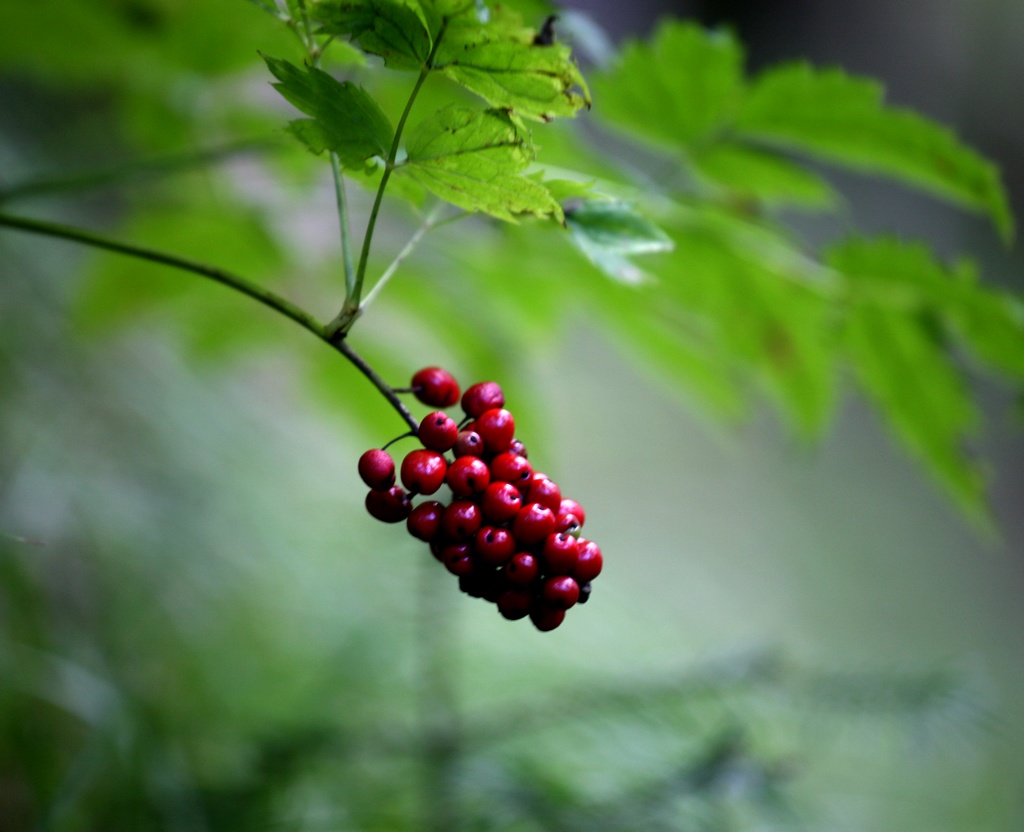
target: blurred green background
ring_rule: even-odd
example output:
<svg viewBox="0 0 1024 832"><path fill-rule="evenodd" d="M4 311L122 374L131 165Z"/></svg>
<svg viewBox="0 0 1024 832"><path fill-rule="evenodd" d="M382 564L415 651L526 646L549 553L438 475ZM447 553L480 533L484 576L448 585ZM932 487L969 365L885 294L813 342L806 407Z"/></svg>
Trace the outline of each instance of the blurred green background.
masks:
<svg viewBox="0 0 1024 832"><path fill-rule="evenodd" d="M0 830L686 829L1015 830L1024 824L1024 446L1006 389L978 381L990 422L976 452L990 464L998 538L983 537L890 439L873 412L850 394L821 442L798 440L763 406L739 426L725 426L653 370L646 371L590 316L545 287L562 265L525 241L495 242L503 230L472 219L432 234L353 333L353 340L396 386L423 364L447 365L464 381L500 378L532 455L581 504L607 562L590 604L545 635L462 596L421 544L366 517L354 461L403 427L356 371L293 325L212 284L42 238L0 231ZM273 98L254 50L291 55L296 48L268 17L244 2L53 2L0 9L0 187L4 209L90 227L223 266L265 282L326 318L337 308L339 275L333 195L325 166L280 141L287 108ZM914 4L916 24L874 40L875 7L843 12L865 49L845 53L825 5L797 4L801 29L736 3L674 9L735 24L756 62L800 54L884 75L898 101L960 125L961 133L1004 164L1020 215L1020 65L1006 66L1024 22L1019 3L964 3ZM855 223L930 238L940 251L969 249L993 281L1019 287L1020 246L1008 253L981 222L869 180L841 177ZM174 172L123 168L125 159L174 158L194 147L228 148L213 166L174 162ZM400 248L414 226L398 208L385 216L379 265ZM651 17L617 21L597 4L578 3L619 38ZM58 184L79 171L111 171L112 183L73 190ZM955 56L958 101L941 76ZM369 195L351 188L354 213L365 217ZM465 315L494 316L493 326L466 326ZM811 237L830 230L798 217Z"/></svg>

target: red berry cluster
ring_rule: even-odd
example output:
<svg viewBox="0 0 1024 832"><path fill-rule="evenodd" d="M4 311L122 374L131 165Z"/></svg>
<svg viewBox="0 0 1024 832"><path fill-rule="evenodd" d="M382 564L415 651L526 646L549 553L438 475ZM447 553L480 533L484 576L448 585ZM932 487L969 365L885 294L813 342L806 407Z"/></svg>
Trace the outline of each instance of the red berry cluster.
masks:
<svg viewBox="0 0 1024 832"><path fill-rule="evenodd" d="M399 468L401 485L397 485L395 461L385 449L370 449L361 456L357 470L370 489L365 502L370 515L386 523L405 522L411 535L429 544L432 554L456 577L463 592L496 604L500 614L511 621L529 616L538 630L547 631L560 626L568 609L589 599L591 583L601 572L603 561L599 545L579 535L585 519L584 509L574 500L563 498L558 485L544 474L534 471L522 442L515 438L515 420L506 408L502 387L491 381L473 384L460 396L459 385L449 372L432 366L415 373L409 390L424 404L439 409L423 418L416 434L423 447L407 452ZM413 504L413 497L433 495L446 485L453 498L446 503L434 498ZM443 411L460 402L466 417L459 424Z"/></svg>

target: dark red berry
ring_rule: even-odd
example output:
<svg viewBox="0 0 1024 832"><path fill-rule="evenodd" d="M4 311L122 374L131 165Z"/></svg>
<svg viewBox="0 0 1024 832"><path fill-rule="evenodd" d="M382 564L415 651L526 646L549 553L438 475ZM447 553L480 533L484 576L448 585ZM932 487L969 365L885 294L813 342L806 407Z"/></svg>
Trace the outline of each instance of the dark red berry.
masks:
<svg viewBox="0 0 1024 832"><path fill-rule="evenodd" d="M481 563L494 567L502 566L512 557L516 549L516 541L506 529L499 528L492 526L483 526L476 534L474 544L474 552Z"/></svg>
<svg viewBox="0 0 1024 832"><path fill-rule="evenodd" d="M397 523L403 521L409 516L411 509L411 502L408 494L400 486L393 486L387 490L372 490L368 492L365 501L365 505L370 515L379 520L386 523Z"/></svg>
<svg viewBox="0 0 1024 832"><path fill-rule="evenodd" d="M527 449L523 442L514 438L511 443L508 450L513 453L524 457L528 457Z"/></svg>
<svg viewBox="0 0 1024 832"><path fill-rule="evenodd" d="M520 543L527 545L538 543L546 538L553 530L555 521L553 512L548 508L537 503L527 503L516 515L512 522L512 533Z"/></svg>
<svg viewBox="0 0 1024 832"><path fill-rule="evenodd" d="M532 583L537 577L539 573L539 566L535 557L527 552L518 552L505 564L503 571L506 581L510 584L517 586L526 586Z"/></svg>
<svg viewBox="0 0 1024 832"><path fill-rule="evenodd" d="M442 551L441 560L448 571L455 575L462 577L472 574L475 567L469 546L464 544L452 544L445 547Z"/></svg>
<svg viewBox="0 0 1024 832"><path fill-rule="evenodd" d="M496 455L491 461L490 465L492 481L501 481L513 483L517 487L527 482L532 474L532 467L526 458L508 452Z"/></svg>
<svg viewBox="0 0 1024 832"><path fill-rule="evenodd" d="M363 481L371 488L377 490L386 490L395 484L395 465L392 456L386 451L379 449L371 449L362 454L358 462L358 472Z"/></svg>
<svg viewBox="0 0 1024 832"><path fill-rule="evenodd" d="M580 592L578 604L584 604L588 601L592 591L592 586L589 582L580 586Z"/></svg>
<svg viewBox="0 0 1024 832"><path fill-rule="evenodd" d="M493 408L486 411L477 418L475 430L483 440L486 451L490 454L498 454L508 450L514 436L515 426L514 418L510 411L500 408Z"/></svg>
<svg viewBox="0 0 1024 832"><path fill-rule="evenodd" d="M485 517L493 522L500 523L512 519L518 512L523 505L522 497L517 489L511 482L491 482L484 491L480 501L480 505Z"/></svg>
<svg viewBox="0 0 1024 832"><path fill-rule="evenodd" d="M554 630L564 621L565 615L565 610L549 607L534 607L529 613L531 621L537 629L543 632Z"/></svg>
<svg viewBox="0 0 1024 832"><path fill-rule="evenodd" d="M579 537L581 525L578 519L574 514L557 512L556 519L555 532L565 532L575 537Z"/></svg>
<svg viewBox="0 0 1024 832"><path fill-rule="evenodd" d="M469 500L456 500L445 509L442 515L442 529L452 540L464 541L474 536L482 524L482 515L477 504Z"/></svg>
<svg viewBox="0 0 1024 832"><path fill-rule="evenodd" d="M497 598L497 606L501 615L508 620L516 620L526 617L530 612L533 600L532 593L522 590L510 589L502 592Z"/></svg>
<svg viewBox="0 0 1024 832"><path fill-rule="evenodd" d="M401 464L401 481L411 492L428 495L437 491L443 483L447 470L447 464L443 456L435 451L423 449L417 449L408 453Z"/></svg>
<svg viewBox="0 0 1024 832"><path fill-rule="evenodd" d="M496 382L490 381L476 383L470 386L462 396L461 402L462 408L469 417L476 418L489 409L503 407L505 401L502 389Z"/></svg>
<svg viewBox="0 0 1024 832"><path fill-rule="evenodd" d="M417 434L425 448L443 453L451 449L455 443L459 432L457 423L450 417L442 411L436 411L424 417L420 424Z"/></svg>
<svg viewBox="0 0 1024 832"><path fill-rule="evenodd" d="M483 440L475 430L464 429L458 433L453 449L453 452L456 457L469 456L481 456L484 450Z"/></svg>
<svg viewBox="0 0 1024 832"><path fill-rule="evenodd" d="M585 522L585 513L583 508L577 501L567 498L563 498L558 509L557 513L562 514L573 514L578 520L579 525L582 526Z"/></svg>
<svg viewBox="0 0 1024 832"><path fill-rule="evenodd" d="M546 605L563 610L567 610L577 603L580 593L579 585L572 577L564 576L558 576L547 579L542 585L540 595Z"/></svg>
<svg viewBox="0 0 1024 832"><path fill-rule="evenodd" d="M560 488L555 482L542 473L535 472L532 476L525 494L525 502L537 502L549 508L556 513L556 520L562 498Z"/></svg>
<svg viewBox="0 0 1024 832"><path fill-rule="evenodd" d="M448 468L445 480L455 495L459 497L468 497L481 492L487 488L490 482L490 471L485 461L473 456L463 456L457 458Z"/></svg>
<svg viewBox="0 0 1024 832"><path fill-rule="evenodd" d="M581 538L578 542L578 549L577 562L570 574L581 584L586 584L594 579L601 573L603 566L603 558L600 548L595 542Z"/></svg>
<svg viewBox="0 0 1024 832"><path fill-rule="evenodd" d="M411 511L407 520L407 528L411 535L426 542L430 542L436 538L440 530L442 514L445 506L437 501L428 501L415 506Z"/></svg>
<svg viewBox="0 0 1024 832"><path fill-rule="evenodd" d="M578 546L576 538L564 532L550 534L545 538L542 552L545 575L571 575L578 562Z"/></svg>
<svg viewBox="0 0 1024 832"><path fill-rule="evenodd" d="M438 367L429 367L420 370L412 378L410 386L414 394L419 401L429 406L439 408L448 408L459 402L460 392L459 385L450 373Z"/></svg>

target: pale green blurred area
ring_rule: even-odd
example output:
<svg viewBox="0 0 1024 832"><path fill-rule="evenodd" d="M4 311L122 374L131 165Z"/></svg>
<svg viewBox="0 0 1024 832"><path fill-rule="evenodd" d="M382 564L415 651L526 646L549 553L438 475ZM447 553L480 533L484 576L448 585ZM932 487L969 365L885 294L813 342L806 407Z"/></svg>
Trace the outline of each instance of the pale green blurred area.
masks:
<svg viewBox="0 0 1024 832"><path fill-rule="evenodd" d="M418 271L444 267L445 248L500 232L485 224L455 224L426 245L352 335L396 385L425 363L449 365L464 381L500 377L533 457L588 509L587 527L607 558L591 602L554 633L541 634L465 597L419 542L366 516L354 460L404 428L357 373L295 326L216 286L38 238L0 232L0 829L412 829L420 785L409 737L420 717L425 658L438 649L466 729L467 754L458 774L460 793L481 829L660 829L1013 830L1024 822L1024 538L1020 519L1024 445L994 384L984 393L998 419L980 450L993 464L993 502L1003 539L982 539L854 399L845 401L836 425L816 447L797 442L764 413L740 429L718 427L660 379L646 377L573 308L563 310L563 332L519 331L521 341L475 342L460 330L457 273L435 319L416 317ZM172 248L264 279L327 318L339 301L334 215L326 172L274 155L266 166L246 156L221 169L77 197L19 202L17 209ZM15 76L0 91L2 184L57 167L73 152L77 167L114 161L124 147L160 149L160 142L107 131L120 105ZM715 788L680 793L665 818L644 816L631 791L698 762L720 746L735 751ZM246 35L258 44L280 43L270 23L245 6ZM938 693L892 695L887 676L936 681ZM398 212L389 219L380 245L396 251L412 228ZM510 306L496 336L531 323ZM618 703L590 713L608 686L625 691ZM172 223L161 218L198 205L200 220ZM1007 278L1009 255L991 254L996 278ZM787 792L782 806L770 799L775 774ZM493 315L500 306L467 298L466 305ZM353 192L354 211L366 213L366 193Z"/></svg>

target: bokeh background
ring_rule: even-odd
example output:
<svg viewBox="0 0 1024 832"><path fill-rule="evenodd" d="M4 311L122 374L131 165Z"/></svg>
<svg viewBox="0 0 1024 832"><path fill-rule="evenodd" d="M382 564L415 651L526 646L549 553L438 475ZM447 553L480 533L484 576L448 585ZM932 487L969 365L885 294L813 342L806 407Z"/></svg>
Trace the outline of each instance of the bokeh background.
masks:
<svg viewBox="0 0 1024 832"><path fill-rule="evenodd" d="M498 372L534 456L588 510L588 525L607 561L591 603L554 633L540 634L459 596L417 542L366 517L354 460L400 430L359 376L302 332L213 286L184 292L181 279L59 243L0 231L0 829L416 829L421 791L454 790L479 829L670 828L690 829L1019 830L1024 822L1024 446L1011 395L995 381L978 381L988 420L976 452L990 464L997 537L979 533L894 442L866 404L849 394L821 443L798 442L766 408L740 427L723 427L666 382L628 360L593 323L566 309L562 332L535 334L535 347L510 353L500 342L459 353L410 312L416 292L402 281L364 321L395 384L425 362L448 365L467 382ZM133 22L122 42L91 21L87 3L50 3L51 27L32 44L23 35L30 12L0 9L0 185L113 166L123 159L179 147L193 136L258 135L282 110L261 119L219 110L218 74L245 71L266 82L251 47L286 50L287 37L246 3L189 4L113 3ZM1018 216L1024 207L1024 5L1014 2L571 3L619 40L645 34L666 13L733 28L747 46L752 67L800 56L884 79L892 102L933 115L1001 165ZM337 267L332 193L321 169L240 152L220 161L216 175L194 167L78 192L41 192L4 207L149 240L270 280L295 299L327 311ZM857 226L928 239L942 253L970 252L994 283L1020 288L1021 247L1006 250L983 222L870 178L837 175ZM418 721L439 702L466 727L454 783L434 783L418 770ZM465 232L456 225L417 252L425 269ZM835 228L795 217L802 233L824 240ZM149 93L172 68L176 87L157 104ZM199 43L187 33L197 18L222 37ZM385 225L396 249L410 229L399 216ZM228 202L254 220L218 224ZM675 784L670 799L651 791L648 782ZM148 288L124 289L138 271Z"/></svg>

